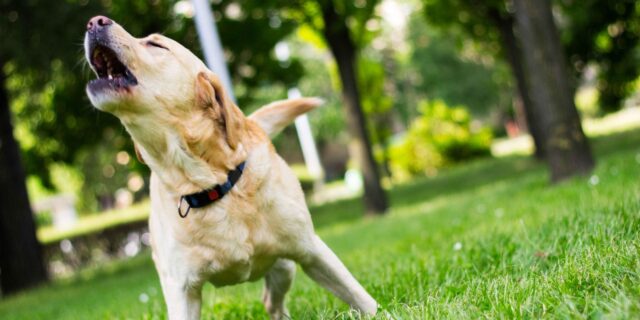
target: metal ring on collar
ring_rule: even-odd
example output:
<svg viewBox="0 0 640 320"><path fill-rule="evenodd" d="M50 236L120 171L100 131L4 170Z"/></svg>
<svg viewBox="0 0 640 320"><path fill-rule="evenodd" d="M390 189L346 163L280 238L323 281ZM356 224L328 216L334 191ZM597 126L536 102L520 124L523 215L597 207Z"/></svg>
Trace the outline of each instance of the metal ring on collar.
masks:
<svg viewBox="0 0 640 320"><path fill-rule="evenodd" d="M181 205L184 200L184 196L181 196L177 207L179 216L182 218L186 218L191 208L191 207L187 202L187 208L183 215L181 207Z"/></svg>

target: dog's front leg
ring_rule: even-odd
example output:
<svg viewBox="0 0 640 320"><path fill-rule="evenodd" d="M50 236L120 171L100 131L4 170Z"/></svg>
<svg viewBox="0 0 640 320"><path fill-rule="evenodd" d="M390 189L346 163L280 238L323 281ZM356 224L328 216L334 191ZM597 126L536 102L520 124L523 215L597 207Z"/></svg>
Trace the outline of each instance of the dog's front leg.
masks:
<svg viewBox="0 0 640 320"><path fill-rule="evenodd" d="M377 311L377 303L366 291L350 273L340 260L322 240L314 234L312 247L307 257L300 262L305 272L314 280L338 297L349 304L353 308L369 315L375 315Z"/></svg>
<svg viewBox="0 0 640 320"><path fill-rule="evenodd" d="M201 301L201 285L194 286L189 284L183 279L160 272L160 277L162 289L168 310L168 320L196 320L200 319Z"/></svg>

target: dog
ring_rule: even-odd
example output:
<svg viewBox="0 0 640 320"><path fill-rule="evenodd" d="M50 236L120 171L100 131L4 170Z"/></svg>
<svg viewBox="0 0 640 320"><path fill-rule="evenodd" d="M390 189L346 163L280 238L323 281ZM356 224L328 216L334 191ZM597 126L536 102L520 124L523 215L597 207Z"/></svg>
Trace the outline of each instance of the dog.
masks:
<svg viewBox="0 0 640 320"><path fill-rule="evenodd" d="M378 304L357 281L327 245L316 235L299 181L285 162L276 152L269 138L289 124L298 116L320 105L322 100L315 98L303 98L273 102L246 117L227 94L220 81L194 54L174 40L155 33L144 38L135 38L116 22L104 16L95 16L88 21L84 44L87 62L98 77L87 84L88 97L95 108L118 117L132 138L139 159L151 169L150 186L151 210L149 221L152 244L152 254L168 310L168 318L174 320L199 319L201 312L201 288L207 281L218 287L265 278L263 302L271 319L290 318L283 300L293 281L297 262L308 276L362 314L376 315Z"/></svg>

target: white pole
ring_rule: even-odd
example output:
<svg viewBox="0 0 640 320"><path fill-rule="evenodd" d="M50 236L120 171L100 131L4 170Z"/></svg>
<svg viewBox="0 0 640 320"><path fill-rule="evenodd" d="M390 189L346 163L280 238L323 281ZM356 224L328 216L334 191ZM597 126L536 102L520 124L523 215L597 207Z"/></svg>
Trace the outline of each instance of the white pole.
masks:
<svg viewBox="0 0 640 320"><path fill-rule="evenodd" d="M295 125L302 150L305 163L310 174L315 180L317 185L321 185L324 177L323 169L320 160L310 127L310 123L306 114L304 114L295 118ZM288 98L298 98L302 96L298 88L292 88L288 90Z"/></svg>
<svg viewBox="0 0 640 320"><path fill-rule="evenodd" d="M195 13L195 20L200 42L203 49L206 64L221 80L224 87L231 98L235 101L235 97L231 80L224 58L224 54L211 9L210 4L208 0L192 0Z"/></svg>

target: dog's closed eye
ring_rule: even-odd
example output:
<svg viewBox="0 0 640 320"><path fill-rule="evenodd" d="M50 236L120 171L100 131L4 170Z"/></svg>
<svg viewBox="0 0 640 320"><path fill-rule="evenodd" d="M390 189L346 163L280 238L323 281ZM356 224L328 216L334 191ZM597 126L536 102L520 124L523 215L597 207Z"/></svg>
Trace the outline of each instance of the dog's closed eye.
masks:
<svg viewBox="0 0 640 320"><path fill-rule="evenodd" d="M155 47L167 50L169 50L168 48L154 41L149 40L149 41L146 42L146 45L149 46Z"/></svg>

